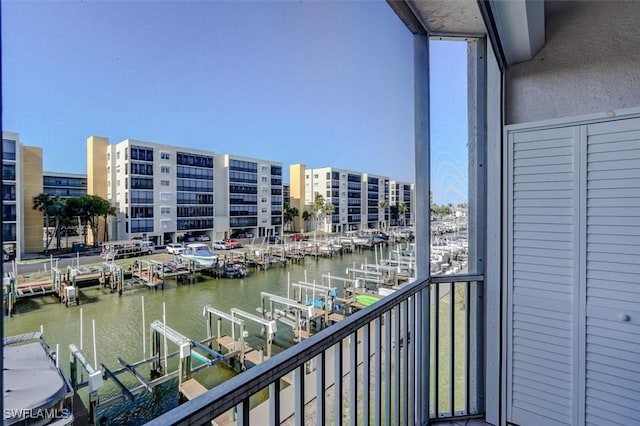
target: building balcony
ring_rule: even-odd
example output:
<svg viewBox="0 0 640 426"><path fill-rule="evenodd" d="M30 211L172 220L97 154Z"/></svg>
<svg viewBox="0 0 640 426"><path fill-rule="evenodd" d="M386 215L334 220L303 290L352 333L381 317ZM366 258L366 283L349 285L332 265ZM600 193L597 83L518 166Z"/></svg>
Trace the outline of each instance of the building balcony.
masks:
<svg viewBox="0 0 640 426"><path fill-rule="evenodd" d="M448 421L452 424L483 424L484 403L483 362L483 310L481 305L484 283L482 275L436 277L412 283L381 300L320 331L316 334L152 421L151 425L220 423L235 419L238 425L295 423L300 424L425 424L431 421ZM259 403L255 397L259 393L269 393L266 401Z"/></svg>

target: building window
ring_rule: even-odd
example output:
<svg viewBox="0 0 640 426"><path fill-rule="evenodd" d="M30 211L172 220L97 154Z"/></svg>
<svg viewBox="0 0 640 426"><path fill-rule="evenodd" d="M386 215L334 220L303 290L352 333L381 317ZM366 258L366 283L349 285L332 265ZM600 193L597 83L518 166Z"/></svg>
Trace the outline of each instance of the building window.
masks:
<svg viewBox="0 0 640 426"><path fill-rule="evenodd" d="M164 215L170 215L170 207L161 207L161 214Z"/></svg>
<svg viewBox="0 0 640 426"><path fill-rule="evenodd" d="M170 181L166 180L161 180L161 186L170 186Z"/></svg>
<svg viewBox="0 0 640 426"><path fill-rule="evenodd" d="M160 154L160 158L163 160L170 160L170 153L166 152L161 152Z"/></svg>
<svg viewBox="0 0 640 426"><path fill-rule="evenodd" d="M166 174L170 173L170 167L166 166L161 166L161 173Z"/></svg>

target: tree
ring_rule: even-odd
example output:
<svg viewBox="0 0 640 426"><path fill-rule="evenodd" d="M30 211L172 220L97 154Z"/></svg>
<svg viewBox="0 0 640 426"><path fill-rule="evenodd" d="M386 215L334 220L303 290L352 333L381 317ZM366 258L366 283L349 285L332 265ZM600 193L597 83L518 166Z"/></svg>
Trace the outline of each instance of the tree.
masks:
<svg viewBox="0 0 640 426"><path fill-rule="evenodd" d="M108 200L106 200L96 195L81 195L83 196L73 197L68 199L67 204L70 210L74 215L79 217L83 228L84 239L85 245L87 242L87 227L90 227L93 235L94 244L96 244L98 240L98 221L100 217L106 217L113 214L115 212Z"/></svg>
<svg viewBox="0 0 640 426"><path fill-rule="evenodd" d="M293 207L291 207L288 203L284 203L283 212L283 218L285 227L286 229L287 225L293 223L294 219L295 218L299 216L299 212L297 208ZM295 223L293 231L295 232Z"/></svg>
<svg viewBox="0 0 640 426"><path fill-rule="evenodd" d="M46 231L46 243L44 252L47 253L50 244L52 240L52 236L50 236L49 229L49 215L50 215L52 206L56 203L56 197L53 197L49 194L41 193L33 198L33 209L39 211L44 214Z"/></svg>
<svg viewBox="0 0 640 426"><path fill-rule="evenodd" d="M398 218L398 207L397 205L393 205L391 206L390 207L390 220L393 221L394 225L397 226Z"/></svg>
<svg viewBox="0 0 640 426"><path fill-rule="evenodd" d="M328 227L326 223L327 219L331 218L335 210L335 206L332 203L326 202L323 208L323 214L325 229Z"/></svg>
<svg viewBox="0 0 640 426"><path fill-rule="evenodd" d="M401 203L398 207L398 213L402 222L403 226L406 226L406 218L405 213L407 212L408 208L406 204L405 203Z"/></svg>
<svg viewBox="0 0 640 426"><path fill-rule="evenodd" d="M316 192L313 204L310 207L310 213L313 215L315 224L314 231L314 239L315 237L315 233L318 229L318 225L320 224L320 219L323 217L325 208L325 199L321 194Z"/></svg>
<svg viewBox="0 0 640 426"><path fill-rule="evenodd" d="M50 208L50 214L54 217L55 221L55 226L54 230L53 235L56 239L56 249L60 249L60 239L61 223L65 222L67 212L66 205L66 200L60 197L56 196L52 205Z"/></svg>
<svg viewBox="0 0 640 426"><path fill-rule="evenodd" d="M388 228L387 217L387 209L389 206L389 202L386 200L384 200L379 202L379 208L383 210L383 220L382 218L383 225L383 229L387 229Z"/></svg>
<svg viewBox="0 0 640 426"><path fill-rule="evenodd" d="M311 221L312 215L309 211L305 210L302 214L302 218L304 222L304 230L306 233L307 229L307 224L310 219Z"/></svg>
<svg viewBox="0 0 640 426"><path fill-rule="evenodd" d="M115 207L111 206L108 210L104 211L102 217L103 217L105 226L104 227L103 241L109 241L109 237L108 228L107 224L108 216L115 216L116 212Z"/></svg>

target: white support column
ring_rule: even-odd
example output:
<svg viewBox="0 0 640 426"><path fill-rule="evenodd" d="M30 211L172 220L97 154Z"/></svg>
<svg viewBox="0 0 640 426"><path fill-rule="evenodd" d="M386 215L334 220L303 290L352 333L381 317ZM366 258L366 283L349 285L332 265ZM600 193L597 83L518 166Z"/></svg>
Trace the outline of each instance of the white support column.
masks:
<svg viewBox="0 0 640 426"><path fill-rule="evenodd" d="M416 232L415 236L416 246L416 276L418 280L425 280L430 278L430 141L429 74L429 38L427 34L415 34L414 39L414 94L415 134L415 159L416 181L415 192ZM422 391L418 393L420 400L415 403L419 408L417 424L426 424L429 418L430 382L429 370L430 362L430 329L429 325L430 311L430 291L424 291L422 301L422 311L420 315L421 342L417 364L423 366L417 378L417 387Z"/></svg>

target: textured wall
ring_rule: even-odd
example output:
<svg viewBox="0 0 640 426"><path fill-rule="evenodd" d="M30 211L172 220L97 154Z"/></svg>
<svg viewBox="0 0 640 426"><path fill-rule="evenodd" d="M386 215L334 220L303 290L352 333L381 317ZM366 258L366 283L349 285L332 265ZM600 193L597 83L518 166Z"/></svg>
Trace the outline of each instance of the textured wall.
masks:
<svg viewBox="0 0 640 426"><path fill-rule="evenodd" d="M577 2L547 2L546 27L546 45L532 60L511 66L507 73L507 124L521 123L600 112L608 110L640 106L640 1L595 1Z"/></svg>

